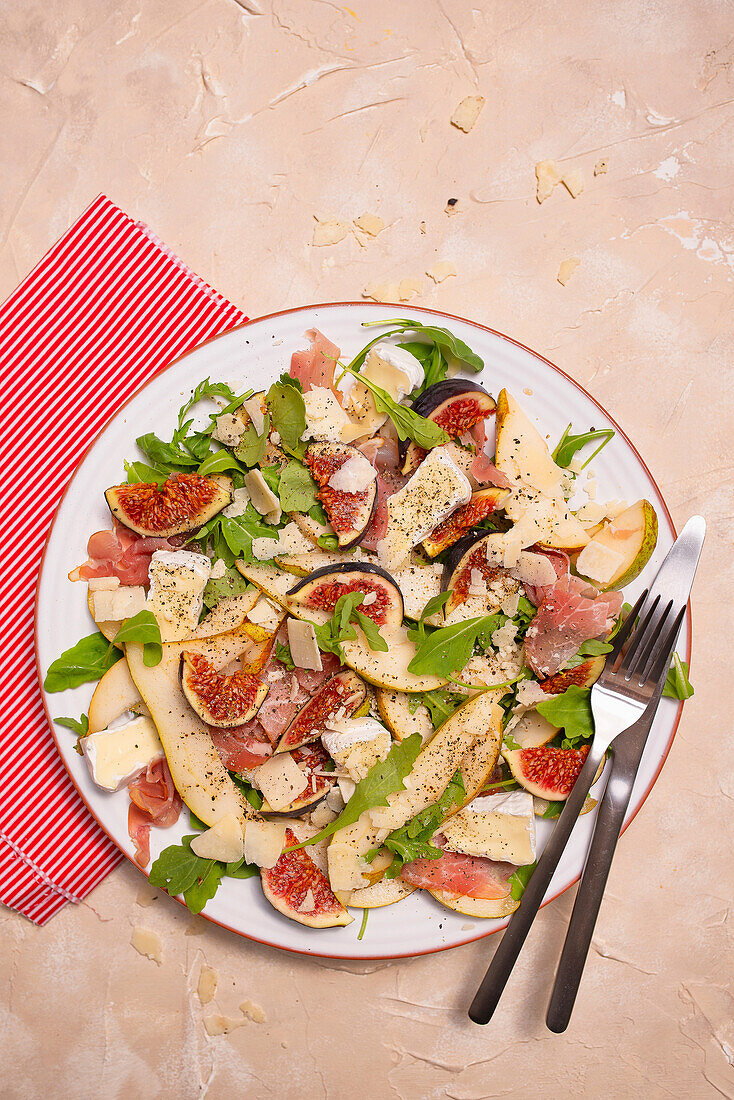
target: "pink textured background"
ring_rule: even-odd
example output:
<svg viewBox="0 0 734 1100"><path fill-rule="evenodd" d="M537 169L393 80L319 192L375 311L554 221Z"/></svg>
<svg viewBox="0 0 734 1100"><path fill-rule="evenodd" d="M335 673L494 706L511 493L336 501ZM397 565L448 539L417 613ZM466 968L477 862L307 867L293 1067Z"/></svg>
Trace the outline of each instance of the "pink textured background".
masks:
<svg viewBox="0 0 734 1100"><path fill-rule="evenodd" d="M3 1096L297 1098L304 1096L474 1100L486 1097L734 1097L732 738L726 696L731 616L723 601L731 589L731 367L732 363L734 72L731 4L713 2L478 0L353 0L351 9L330 0L54 0L7 0L0 17L3 188L0 194L0 298L5 295L100 190L148 224L194 269L252 316L308 302L359 298L366 284L422 277L423 291L414 302L474 317L538 349L588 387L639 444L679 523L696 510L709 520L709 540L694 600L694 700L687 705L675 746L652 795L619 848L574 1018L565 1037L550 1036L543 1024L546 995L575 891L541 913L496 1020L485 1030L468 1023L464 1009L493 944L478 944L430 959L361 965L302 959L261 948L191 918L162 895L147 909L137 903L144 881L123 865L80 907L70 907L42 931L5 910L0 916L0 996ZM194 987L204 958L221 974L216 1009L234 1017L245 997L260 1003L267 1018L217 1038L207 1037ZM331 248L312 247L314 216L350 219L377 212L388 226L375 241L350 236ZM534 199L534 163L548 157L583 171L586 188L575 201L560 186L542 207ZM478 125L467 135L449 125L452 110L467 93L487 97ZM128 941L137 924L157 930L164 944L162 966L136 955ZM458 274L437 287L424 274L438 260L452 261ZM555 280L560 261L574 256L582 262L565 288ZM609 172L594 178L593 165L603 156ZM447 198L457 197L457 215L443 213Z"/></svg>

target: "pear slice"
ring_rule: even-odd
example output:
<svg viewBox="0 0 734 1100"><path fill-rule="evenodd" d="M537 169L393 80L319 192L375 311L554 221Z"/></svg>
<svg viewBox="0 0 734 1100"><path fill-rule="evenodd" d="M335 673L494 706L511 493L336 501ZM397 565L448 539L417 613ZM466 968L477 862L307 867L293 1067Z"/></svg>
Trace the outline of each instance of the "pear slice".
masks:
<svg viewBox="0 0 734 1100"><path fill-rule="evenodd" d="M422 703L412 712L410 706L411 696L407 693L386 689L378 689L376 693L377 708L381 717L396 740L400 741L414 733L419 733L424 744L433 736L434 730L428 709Z"/></svg>
<svg viewBox="0 0 734 1100"><path fill-rule="evenodd" d="M575 565L578 573L591 581L603 591L612 588L622 588L638 576L649 560L657 544L658 522L655 510L649 501L642 499L633 504L611 521L605 523L576 558Z"/></svg>
<svg viewBox="0 0 734 1100"><path fill-rule="evenodd" d="M458 897L440 890L430 890L431 895L444 906L456 912L466 916L490 919L500 919L511 914L519 905L519 900L513 899L510 893L505 897L497 900L479 899L466 896Z"/></svg>
<svg viewBox="0 0 734 1100"><path fill-rule="evenodd" d="M391 879L384 878L366 887L345 893L340 899L347 905L361 909L380 908L398 902L409 896L417 889L398 877Z"/></svg>
<svg viewBox="0 0 734 1100"><path fill-rule="evenodd" d="M106 728L114 720L140 702L140 693L132 679L126 659L119 660L105 672L95 688L88 711L90 735Z"/></svg>

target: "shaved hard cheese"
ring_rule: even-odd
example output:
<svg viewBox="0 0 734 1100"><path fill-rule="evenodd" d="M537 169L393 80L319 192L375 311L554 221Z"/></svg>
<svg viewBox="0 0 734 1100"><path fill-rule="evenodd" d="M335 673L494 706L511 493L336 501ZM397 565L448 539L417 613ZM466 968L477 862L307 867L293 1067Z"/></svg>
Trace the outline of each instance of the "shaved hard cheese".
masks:
<svg viewBox="0 0 734 1100"><path fill-rule="evenodd" d="M214 430L212 432L212 437L226 446L233 447L237 445L245 431L246 426L240 418L231 413L224 413L216 418Z"/></svg>
<svg viewBox="0 0 734 1100"><path fill-rule="evenodd" d="M336 441L344 439L343 432L351 425L348 415L332 391L326 387L315 386L303 395L307 427L303 438Z"/></svg>
<svg viewBox="0 0 734 1100"><path fill-rule="evenodd" d="M144 609L146 605L146 594L143 586L120 586L110 589L92 590L92 605L95 622L119 621L134 616Z"/></svg>
<svg viewBox="0 0 734 1100"><path fill-rule="evenodd" d="M244 477L245 485L254 508L270 523L275 524L279 522L281 514L281 508L278 496L271 491L262 474L259 470L251 470Z"/></svg>
<svg viewBox="0 0 734 1100"><path fill-rule="evenodd" d="M246 399L241 406L247 413L258 435L262 435L264 429L265 415L262 406L261 397L254 396Z"/></svg>
<svg viewBox="0 0 734 1100"><path fill-rule="evenodd" d="M197 992L198 998L202 1006L209 1004L213 999L215 995L218 982L218 972L208 965L204 964L201 969L197 985Z"/></svg>
<svg viewBox="0 0 734 1100"><path fill-rule="evenodd" d="M516 564L511 571L512 576L523 583L533 586L545 586L555 583L557 578L555 568L548 557L541 554L525 551L520 551Z"/></svg>
<svg viewBox="0 0 734 1100"><path fill-rule="evenodd" d="M455 127L467 133L473 128L485 103L485 98L482 96L472 95L466 97L459 103L450 119L451 124Z"/></svg>
<svg viewBox="0 0 734 1100"><path fill-rule="evenodd" d="M133 930L130 942L134 949L141 955L150 959L160 966L162 962L162 943L160 937L153 931L136 926Z"/></svg>
<svg viewBox="0 0 734 1100"><path fill-rule="evenodd" d="M245 514L250 500L249 491L243 486L234 490L233 495L232 503L225 508L222 514L228 518L236 518Z"/></svg>
<svg viewBox="0 0 734 1100"><path fill-rule="evenodd" d="M624 561L624 555L617 551L599 542L592 541L581 551L576 561L577 572L594 581L605 584L612 580Z"/></svg>
<svg viewBox="0 0 734 1100"><path fill-rule="evenodd" d="M205 859L212 859L227 863L235 862L242 858L244 849L241 822L235 815L231 814L225 816L204 832L195 837L191 842L191 850L197 855Z"/></svg>
<svg viewBox="0 0 734 1100"><path fill-rule="evenodd" d="M329 487L337 491L352 494L362 493L370 488L376 477L376 469L366 457L360 453L348 458L331 476L328 482Z"/></svg>
<svg viewBox="0 0 734 1100"><path fill-rule="evenodd" d="M526 790L504 794L480 796L441 826L441 833L445 837L447 849L467 855L514 863L520 866L531 863L535 857L535 823L533 797Z"/></svg>
<svg viewBox="0 0 734 1100"><path fill-rule="evenodd" d="M303 535L298 527L294 522L290 522L279 532L277 540L265 537L259 537L252 540L252 550L254 557L261 561L273 559L276 555L292 555L309 553L313 551L313 543Z"/></svg>
<svg viewBox="0 0 734 1100"><path fill-rule="evenodd" d="M250 622L271 631L277 629L283 617L283 613L280 607L264 596L261 596L253 608L249 611L247 616Z"/></svg>
<svg viewBox="0 0 734 1100"><path fill-rule="evenodd" d="M244 858L247 863L256 865L267 869L274 866L277 862L285 845L286 823L248 821L243 829L244 845Z"/></svg>
<svg viewBox="0 0 734 1100"><path fill-rule="evenodd" d="M91 578L88 583L88 591L91 593L99 591L106 591L116 589L120 587L120 580L116 577L100 577L98 578Z"/></svg>
<svg viewBox="0 0 734 1100"><path fill-rule="evenodd" d="M372 214L366 213L354 219L354 225L359 229L370 236L375 237L385 228L385 222L380 216Z"/></svg>
<svg viewBox="0 0 734 1100"><path fill-rule="evenodd" d="M257 768L253 774L253 782L261 792L272 809L276 811L284 808L303 792L306 786L306 777L289 753L280 753L273 756Z"/></svg>
<svg viewBox="0 0 734 1100"><path fill-rule="evenodd" d="M292 660L296 667L318 671L322 671L323 665L320 651L318 647L314 626L311 622L288 618L287 626L289 645Z"/></svg>

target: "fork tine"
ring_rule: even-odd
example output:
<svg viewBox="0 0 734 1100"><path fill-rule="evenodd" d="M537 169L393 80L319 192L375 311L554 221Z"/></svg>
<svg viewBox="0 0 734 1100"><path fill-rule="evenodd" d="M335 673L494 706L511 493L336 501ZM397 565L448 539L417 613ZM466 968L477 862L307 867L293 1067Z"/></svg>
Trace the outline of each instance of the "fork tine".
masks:
<svg viewBox="0 0 734 1100"><path fill-rule="evenodd" d="M686 606L683 606L679 611L670 628L664 641L657 646L650 669L646 670L644 679L648 679L652 682L656 683L669 663L681 625L686 614Z"/></svg>
<svg viewBox="0 0 734 1100"><path fill-rule="evenodd" d="M639 597L624 621L614 640L614 646L609 658L608 668L612 668L620 653L624 644L632 629L642 606L648 594L648 589L646 588Z"/></svg>
<svg viewBox="0 0 734 1100"><path fill-rule="evenodd" d="M629 679L629 673L641 646L646 641L648 628L660 603L660 595L658 594L635 629L632 633L629 647L624 655L620 666L617 671L624 674L626 679Z"/></svg>
<svg viewBox="0 0 734 1100"><path fill-rule="evenodd" d="M667 629L666 622L673 607L673 601L671 600L663 604L659 603L657 609L658 614L647 623L644 630L641 634L635 653L629 661L626 670L626 679L630 680L633 676L637 676L643 681L645 677L643 671L647 666L664 629Z"/></svg>

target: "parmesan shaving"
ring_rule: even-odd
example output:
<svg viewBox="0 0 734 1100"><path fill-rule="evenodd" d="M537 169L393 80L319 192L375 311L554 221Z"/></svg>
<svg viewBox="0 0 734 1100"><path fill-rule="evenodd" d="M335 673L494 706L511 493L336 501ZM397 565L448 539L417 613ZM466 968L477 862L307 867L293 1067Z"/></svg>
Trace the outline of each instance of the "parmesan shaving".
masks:
<svg viewBox="0 0 734 1100"><path fill-rule="evenodd" d="M342 241L350 233L350 228L348 224L336 219L328 219L322 220L316 217L316 224L314 228L313 235L312 244L317 247L321 247L334 245Z"/></svg>
<svg viewBox="0 0 734 1100"><path fill-rule="evenodd" d="M202 966L199 976L197 987L197 993L200 1003L204 1006L210 1003L213 999L216 992L218 981L218 972L206 964Z"/></svg>
<svg viewBox="0 0 734 1100"><path fill-rule="evenodd" d="M535 164L535 173L537 182L536 189L536 197L539 204L542 204L551 195L554 188L561 181L561 174L555 161L553 160L545 160Z"/></svg>
<svg viewBox="0 0 734 1100"><path fill-rule="evenodd" d="M366 213L353 220L355 227L371 237L375 237L381 233L385 227L385 223L381 217L373 214Z"/></svg>
<svg viewBox="0 0 734 1100"><path fill-rule="evenodd" d="M576 257L572 257L562 261L559 267L557 276L557 280L561 285L565 286L581 263L580 258Z"/></svg>
<svg viewBox="0 0 734 1100"><path fill-rule="evenodd" d="M133 947L140 955L154 961L159 967L162 963L162 943L159 936L155 932L139 927L134 927L130 942Z"/></svg>
<svg viewBox="0 0 734 1100"><path fill-rule="evenodd" d="M426 274L437 284L441 283L451 276L457 276L457 271L453 264L448 261L439 261L431 268L426 270Z"/></svg>
<svg viewBox="0 0 734 1100"><path fill-rule="evenodd" d="M450 119L452 125L466 133L470 132L474 126L485 103L485 97L472 95L466 97L459 103Z"/></svg>

